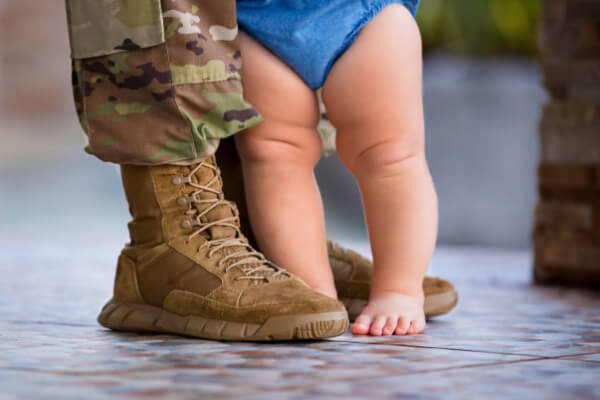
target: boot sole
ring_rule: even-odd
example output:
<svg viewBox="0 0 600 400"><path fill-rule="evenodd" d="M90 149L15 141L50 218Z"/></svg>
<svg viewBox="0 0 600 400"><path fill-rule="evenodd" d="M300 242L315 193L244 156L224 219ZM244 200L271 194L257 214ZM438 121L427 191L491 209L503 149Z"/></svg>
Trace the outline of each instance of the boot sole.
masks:
<svg viewBox="0 0 600 400"><path fill-rule="evenodd" d="M436 317L448 313L455 307L458 302L458 295L456 291L452 290L447 292L440 293L433 295L429 295L425 297L424 307L424 311L426 318ZM357 318L368 303L368 300L352 298L340 298L340 301L345 305L348 312L350 322L353 322Z"/></svg>
<svg viewBox="0 0 600 400"><path fill-rule="evenodd" d="M227 341L268 341L321 339L338 336L346 332L350 323L346 311L309 314L276 316L270 318L262 324L248 323L209 319L194 315L184 316L173 313L151 305L127 303L110 300L103 308L97 319L102 326L118 331L177 334L199 338Z"/></svg>

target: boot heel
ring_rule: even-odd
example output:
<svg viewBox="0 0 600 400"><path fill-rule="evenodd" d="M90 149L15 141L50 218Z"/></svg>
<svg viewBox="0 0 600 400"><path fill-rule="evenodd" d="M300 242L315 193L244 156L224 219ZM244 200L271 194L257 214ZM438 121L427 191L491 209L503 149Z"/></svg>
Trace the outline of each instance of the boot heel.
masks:
<svg viewBox="0 0 600 400"><path fill-rule="evenodd" d="M151 306L118 302L114 300L110 300L103 308L97 319L101 325L110 329L121 331L150 332L161 332L156 324L160 317L161 310Z"/></svg>

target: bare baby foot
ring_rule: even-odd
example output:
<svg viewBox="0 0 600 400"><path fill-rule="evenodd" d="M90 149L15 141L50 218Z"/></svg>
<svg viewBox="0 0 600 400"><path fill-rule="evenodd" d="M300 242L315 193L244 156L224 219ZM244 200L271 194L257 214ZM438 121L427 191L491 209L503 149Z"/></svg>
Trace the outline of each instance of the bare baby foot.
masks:
<svg viewBox="0 0 600 400"><path fill-rule="evenodd" d="M369 334L374 336L389 335L399 335L414 334L422 332L425 328L425 317L423 309L423 300L410 296L395 292L385 292L373 296L360 315L352 325L350 329L351 333L362 335Z"/></svg>

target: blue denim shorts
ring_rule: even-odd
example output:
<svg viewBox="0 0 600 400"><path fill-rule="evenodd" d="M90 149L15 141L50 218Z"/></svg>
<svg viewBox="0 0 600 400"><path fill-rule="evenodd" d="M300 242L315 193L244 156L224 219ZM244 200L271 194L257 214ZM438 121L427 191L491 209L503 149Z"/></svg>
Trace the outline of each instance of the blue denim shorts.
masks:
<svg viewBox="0 0 600 400"><path fill-rule="evenodd" d="M405 5L414 17L420 0L237 0L237 15L240 28L261 43L298 73L310 88L317 89L322 86L329 71L333 64L355 40L360 30L379 12L387 5L397 3Z"/></svg>

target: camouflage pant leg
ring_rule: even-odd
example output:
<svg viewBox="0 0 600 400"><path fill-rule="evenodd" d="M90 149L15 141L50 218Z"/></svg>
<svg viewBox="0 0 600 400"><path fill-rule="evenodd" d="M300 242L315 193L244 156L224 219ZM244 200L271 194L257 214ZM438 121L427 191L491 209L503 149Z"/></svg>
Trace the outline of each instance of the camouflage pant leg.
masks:
<svg viewBox="0 0 600 400"><path fill-rule="evenodd" d="M326 157L332 154L337 149L335 147L337 130L330 121L327 115L326 108L322 96L322 88L320 88L315 91L317 96L320 110L320 118L317 129L319 133L322 140L323 146L322 155Z"/></svg>
<svg viewBox="0 0 600 400"><path fill-rule="evenodd" d="M103 160L117 163L149 165L170 163L188 164L207 157L215 152L220 139L234 134L262 121L262 116L243 99L241 80L241 61L234 0L70 0L66 0L72 54L74 98L81 124L88 137L87 151Z"/></svg>

